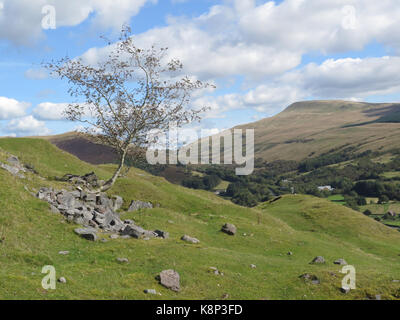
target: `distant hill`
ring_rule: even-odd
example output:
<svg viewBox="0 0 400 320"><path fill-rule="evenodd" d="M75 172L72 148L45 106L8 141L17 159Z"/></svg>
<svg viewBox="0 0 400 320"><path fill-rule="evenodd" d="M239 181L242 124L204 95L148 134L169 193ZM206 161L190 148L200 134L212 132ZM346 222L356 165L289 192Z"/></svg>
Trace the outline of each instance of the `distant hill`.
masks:
<svg viewBox="0 0 400 320"><path fill-rule="evenodd" d="M61 149L76 156L81 160L85 161L92 164L100 164L115 163L117 160L117 156L113 148L111 147L93 142L93 141L88 135L75 132L70 132L64 134L52 136L45 137L43 138L47 140Z"/></svg>
<svg viewBox="0 0 400 320"><path fill-rule="evenodd" d="M300 160L339 150L348 147L354 147L355 152L362 152L367 150L378 151L385 151L395 148L400 148L400 103L386 103L378 104L344 101L305 101L292 104L282 112L275 116L252 123L237 126L238 129L255 129L255 148L256 158L261 158L268 161L279 160Z"/></svg>

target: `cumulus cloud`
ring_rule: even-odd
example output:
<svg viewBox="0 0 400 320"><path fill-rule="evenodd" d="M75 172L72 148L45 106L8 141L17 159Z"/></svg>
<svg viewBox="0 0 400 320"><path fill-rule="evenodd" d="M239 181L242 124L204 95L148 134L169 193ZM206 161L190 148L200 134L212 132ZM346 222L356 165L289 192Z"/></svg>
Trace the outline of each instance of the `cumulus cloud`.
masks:
<svg viewBox="0 0 400 320"><path fill-rule="evenodd" d="M21 102L14 99L9 98L5 97L0 97L0 120L5 120L13 118L18 117L24 116L27 108L29 108L31 104L26 102Z"/></svg>
<svg viewBox="0 0 400 320"><path fill-rule="evenodd" d="M194 106L210 106L211 110L205 117L212 118L222 117L225 112L232 110L249 109L268 114L276 113L294 101L312 98L331 98L364 99L372 95L391 94L400 90L400 56L383 57L328 59L321 63L311 63L302 67L302 58L306 53L329 54L361 50L374 41L389 48L393 55L400 51L400 7L397 0L333 0L327 1L309 0L260 1L252 0L224 0L221 4L211 6L207 12L196 17L169 17L165 27L153 28L134 37L138 47L149 47L154 44L168 47L170 57L179 58L184 64L185 72L203 80L225 84L227 90L229 81L243 81L243 86L239 89L235 85L235 92L219 94L215 92L195 97ZM43 33L40 27L41 13L33 13L40 4L55 4L57 11L57 24L67 26L77 25L94 13L94 22L101 27L120 27L122 21L136 14L142 6L151 0L121 0L117 2L105 0L36 1L34 6L29 0L6 0L4 8L0 13L0 37L11 39L16 43L21 36L21 41L38 37ZM66 105L46 102L37 106L33 114L38 120L62 120L62 110ZM81 56L86 62L93 63L106 56L111 47L91 48ZM26 17L25 22L14 26L9 15L14 12ZM32 78L41 76L32 70L25 75Z"/></svg>
<svg viewBox="0 0 400 320"><path fill-rule="evenodd" d="M298 78L298 82L306 92L313 96L332 98L337 97L344 97L348 98L355 97L366 97L372 95L380 95L393 93L400 90L400 57L381 57L377 58L354 59L350 58L334 60L330 59L319 65L313 63L308 65L300 72L293 76Z"/></svg>
<svg viewBox="0 0 400 320"><path fill-rule="evenodd" d="M29 69L25 72L24 76L28 79L35 80L42 80L47 78L48 76L48 74L46 70L42 68L39 68L35 69Z"/></svg>
<svg viewBox="0 0 400 320"><path fill-rule="evenodd" d="M194 101L195 106L207 105L211 107L211 111L205 117L221 117L224 112L237 109L252 109L261 113L273 114L282 110L293 102L312 98L317 99L343 99L359 101L365 99L370 96L392 94L400 91L400 57L390 57L386 56L373 58L358 58L328 59L320 64L312 63L294 71L290 71L271 81L263 83L243 93L236 93L217 96L200 97Z"/></svg>
<svg viewBox="0 0 400 320"><path fill-rule="evenodd" d="M64 110L68 107L69 103L58 103L45 102L38 104L34 110L33 109L33 114L37 119L44 120L65 120Z"/></svg>
<svg viewBox="0 0 400 320"><path fill-rule="evenodd" d="M64 113L68 107L70 103L60 103L44 102L39 104L34 108L32 113L36 118L40 120L57 121L67 120L67 119ZM81 105L85 107L83 112L85 112L84 117L91 117L91 112L88 104L82 103Z"/></svg>
<svg viewBox="0 0 400 320"><path fill-rule="evenodd" d="M179 57L183 62L187 71L204 79L222 78L237 75L258 79L278 75L299 66L304 53L315 52L326 54L362 49L373 40L400 51L400 33L393 31L400 29L400 8L397 4L397 0L334 0L327 2L316 0L286 0L280 3L269 1L258 5L252 0L229 0L223 5L214 5L205 13L195 18L169 17L167 27L154 28L135 36L138 46L148 47L154 43L169 47L171 57ZM93 48L84 55L88 61L95 61L101 56L105 56L108 50Z"/></svg>
<svg viewBox="0 0 400 320"><path fill-rule="evenodd" d="M123 23L128 22L131 17L137 14L146 3L155 3L157 0L121 0L117 1L111 0L37 0L33 1L25 0L2 0L2 9L0 6L0 38L6 39L18 45L27 45L43 37L42 20L47 17L47 12L42 13L43 6L50 5L55 8L56 18L56 27L74 26L78 25L87 19L92 13L94 16L93 24L98 27L119 29Z"/></svg>
<svg viewBox="0 0 400 320"><path fill-rule="evenodd" d="M35 136L48 135L51 131L46 127L45 122L37 120L31 115L20 118L10 120L5 129L10 135L15 136Z"/></svg>

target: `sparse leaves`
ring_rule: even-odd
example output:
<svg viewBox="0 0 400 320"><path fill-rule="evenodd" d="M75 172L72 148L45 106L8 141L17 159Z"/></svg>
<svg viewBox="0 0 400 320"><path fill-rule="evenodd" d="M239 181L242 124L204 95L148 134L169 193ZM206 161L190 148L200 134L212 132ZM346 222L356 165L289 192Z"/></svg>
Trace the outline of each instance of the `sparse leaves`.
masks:
<svg viewBox="0 0 400 320"><path fill-rule="evenodd" d="M195 91L207 88L209 84L194 80L187 76L182 78L178 77L184 67L178 59L167 60L168 47L158 49L154 46L148 49L141 49L136 47L129 27L123 27L119 40L115 45L105 38L110 47L110 51L106 59L99 61L94 65L87 64L81 58L73 59L66 57L55 62L45 63L44 66L61 79L66 79L70 85L69 94L78 101L83 99L84 104L70 104L65 111L66 117L70 120L84 123L88 131L95 129L97 133L96 138L101 142L111 146L116 149L120 156L120 165L115 175L107 184L112 186L122 169L128 149L132 146L143 148L150 142L145 140L147 133L151 130L167 130L170 122L175 122L179 127L196 120L200 120L202 113L209 108L204 107L196 110L190 108L191 95Z"/></svg>

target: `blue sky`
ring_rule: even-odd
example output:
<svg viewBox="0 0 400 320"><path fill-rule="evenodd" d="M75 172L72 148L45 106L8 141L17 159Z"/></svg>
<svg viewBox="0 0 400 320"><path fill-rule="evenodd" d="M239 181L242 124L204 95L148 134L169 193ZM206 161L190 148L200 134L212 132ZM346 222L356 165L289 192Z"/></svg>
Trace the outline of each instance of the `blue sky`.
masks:
<svg viewBox="0 0 400 320"><path fill-rule="evenodd" d="M400 10L396 0L373 1L369 0L294 0L270 1L241 0L122 0L118 2L110 0L33 0L29 2L21 0L0 0L0 136L44 135L61 133L77 128L78 124L62 120L62 110L71 100L67 93L69 84L49 76L40 66L41 62L64 57L90 57L101 58L106 44L98 37L103 34L115 38L123 22L130 23L139 46L146 47L153 44L168 45L171 56L182 59L187 74L215 84L218 88L212 92L205 92L193 98L193 106L210 105L211 110L200 124L193 125L197 129L203 128L209 133L276 114L295 101L314 99L343 99L374 102L397 102L400 98ZM56 29L43 30L43 6L54 6Z"/></svg>

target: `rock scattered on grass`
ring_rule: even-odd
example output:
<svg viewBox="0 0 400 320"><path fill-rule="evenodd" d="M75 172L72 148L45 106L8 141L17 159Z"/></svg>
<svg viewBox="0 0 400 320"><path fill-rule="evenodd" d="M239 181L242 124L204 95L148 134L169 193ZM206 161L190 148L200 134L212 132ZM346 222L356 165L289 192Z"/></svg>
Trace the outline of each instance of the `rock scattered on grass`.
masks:
<svg viewBox="0 0 400 320"><path fill-rule="evenodd" d="M67 283L67 281L65 277L60 277L58 280L58 282L63 283L63 284Z"/></svg>
<svg viewBox="0 0 400 320"><path fill-rule="evenodd" d="M189 236L187 235L185 235L181 237L181 241L182 239L183 241L195 244L197 244L201 242L197 239Z"/></svg>
<svg viewBox="0 0 400 320"><path fill-rule="evenodd" d="M215 267L210 267L209 270L209 272L214 273L216 275L224 276L224 273L220 271Z"/></svg>
<svg viewBox="0 0 400 320"><path fill-rule="evenodd" d="M174 270L170 269L169 270L165 270L160 273L159 278L158 276L161 285L173 291L178 292L180 291L180 278L179 273Z"/></svg>
<svg viewBox="0 0 400 320"><path fill-rule="evenodd" d="M60 251L59 254L62 255L68 255L69 253L69 251Z"/></svg>
<svg viewBox="0 0 400 320"><path fill-rule="evenodd" d="M335 260L334 263L334 264L341 265L347 265L347 262L343 259L337 259L339 260Z"/></svg>
<svg viewBox="0 0 400 320"><path fill-rule="evenodd" d="M306 273L300 276L300 278L301 278L307 282L311 282L311 283L316 285L321 283L320 282L320 281L318 277L314 275Z"/></svg>
<svg viewBox="0 0 400 320"><path fill-rule="evenodd" d="M311 264L325 264L325 260L324 257L320 256L315 257L312 261Z"/></svg>
<svg viewBox="0 0 400 320"><path fill-rule="evenodd" d="M116 260L120 263L129 263L129 259L125 258L117 258Z"/></svg>
<svg viewBox="0 0 400 320"><path fill-rule="evenodd" d="M156 236L164 239L168 239L169 237L169 233L165 231L160 230L156 230L153 232L157 235Z"/></svg>
<svg viewBox="0 0 400 320"><path fill-rule="evenodd" d="M130 205L128 211L128 212L132 212L137 211L141 209L149 209L153 208L153 205L149 202L145 202L137 200L133 200Z"/></svg>
<svg viewBox="0 0 400 320"><path fill-rule="evenodd" d="M236 226L232 224L228 223L227 223L222 226L221 231L229 235L233 235L232 236L236 234L237 230Z"/></svg>
<svg viewBox="0 0 400 320"><path fill-rule="evenodd" d="M350 292L350 288L346 287L347 288L341 287L340 290L343 294L348 294Z"/></svg>
<svg viewBox="0 0 400 320"><path fill-rule="evenodd" d="M256 266L255 264L251 264L250 266L253 270L254 268L255 270Z"/></svg>
<svg viewBox="0 0 400 320"><path fill-rule="evenodd" d="M144 293L149 294L151 294L156 295L157 293L155 289L146 289L145 288Z"/></svg>
<svg viewBox="0 0 400 320"><path fill-rule="evenodd" d="M97 241L97 233L95 229L91 228L78 228L74 230L74 232L83 238L92 241Z"/></svg>

